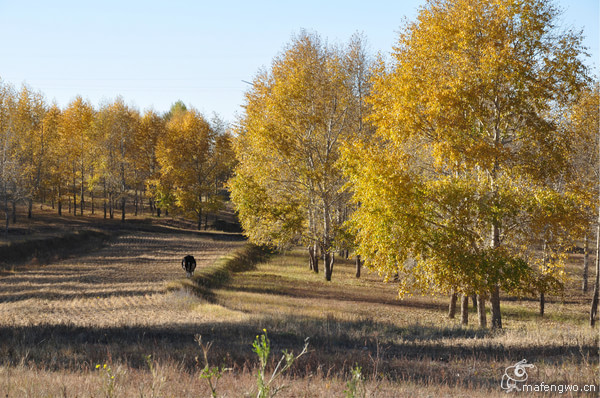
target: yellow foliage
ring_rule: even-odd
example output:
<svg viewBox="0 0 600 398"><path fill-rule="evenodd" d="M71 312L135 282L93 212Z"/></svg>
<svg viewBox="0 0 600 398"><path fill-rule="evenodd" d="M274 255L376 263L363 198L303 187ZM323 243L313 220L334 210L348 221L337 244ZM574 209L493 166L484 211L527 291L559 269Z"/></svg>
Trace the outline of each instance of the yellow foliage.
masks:
<svg viewBox="0 0 600 398"><path fill-rule="evenodd" d="M559 121L585 82L585 68L577 56L581 51L581 35L568 31L558 33L555 27L556 11L547 0L430 0L420 11L416 21L408 23L400 34L390 65L380 63L373 75L373 94L367 99L373 110L370 119L377 128L377 138L357 145L347 153L348 172L358 208L352 220L360 245L359 250L368 265L385 275L398 272L401 292L457 289L466 292L488 292L498 283L507 290L515 290L535 268L527 263L532 247L552 238L557 248L564 247L580 222L580 197L559 183L572 177L573 132ZM560 258L555 265L545 270L560 276Z"/></svg>

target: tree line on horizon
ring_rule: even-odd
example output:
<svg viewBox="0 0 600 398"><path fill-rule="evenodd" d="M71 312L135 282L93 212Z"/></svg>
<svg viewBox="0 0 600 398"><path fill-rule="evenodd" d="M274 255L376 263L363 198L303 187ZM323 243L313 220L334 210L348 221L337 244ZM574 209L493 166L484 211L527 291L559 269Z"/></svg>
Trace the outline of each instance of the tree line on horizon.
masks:
<svg viewBox="0 0 600 398"><path fill-rule="evenodd" d="M390 58L369 56L364 37L355 34L346 45L329 45L317 34L303 31L292 39L267 69L257 73L246 96L243 114L235 130L235 150L238 162L229 187L244 230L251 241L284 247L299 243L307 248L310 269L318 273L319 256L324 263L326 280L331 280L335 253L353 252L366 266L398 284L400 296L415 293L449 293L453 307L461 294L463 316L469 297L476 296L480 326L487 326L485 303L491 303L491 327L501 328L500 291L515 295L538 295L543 316L545 295L562 290L567 276L564 268L568 250L585 241L584 290L589 267L589 241L598 218L599 167L598 156L598 84L581 60L585 53L581 33L559 29L557 8L548 0L430 0L421 8L415 21L404 24ZM598 278L596 274L590 324L597 316Z"/></svg>
<svg viewBox="0 0 600 398"><path fill-rule="evenodd" d="M210 120L195 109L188 109L182 101L175 102L170 110L162 115L151 109L142 113L125 103L122 97L95 107L78 95L62 110L56 103L48 104L42 94L25 85L18 91L0 80L0 205L5 217L5 233L8 233L10 221L16 222L16 207L19 202L26 203L30 219L34 201L49 204L60 215L66 212L75 215L103 213L105 218L113 218L118 210L123 221L128 207L136 216L145 204L156 217L170 210L197 220L198 229L208 224L208 213L215 213L221 208L226 197L223 193L224 184L231 174L234 158L232 150L231 135L225 122L216 115Z"/></svg>

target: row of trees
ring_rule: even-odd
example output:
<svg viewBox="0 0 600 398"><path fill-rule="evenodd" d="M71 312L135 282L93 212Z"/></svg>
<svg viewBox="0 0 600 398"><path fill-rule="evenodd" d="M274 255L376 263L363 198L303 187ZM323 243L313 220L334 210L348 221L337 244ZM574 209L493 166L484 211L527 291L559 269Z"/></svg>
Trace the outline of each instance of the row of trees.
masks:
<svg viewBox="0 0 600 398"><path fill-rule="evenodd" d="M237 130L236 154L239 164L229 185L245 231L252 241L282 245L301 242L308 247L311 269L318 271L315 253L320 249L325 263L325 278L331 280L333 252L350 248L363 257L367 266L399 281L400 293L435 291L478 296L479 324L486 326L485 301L491 301L491 326L501 329L500 290L517 294L538 293L543 315L544 293L563 286L565 251L590 233L598 206L598 85L591 80L580 57L584 54L581 33L556 29L558 10L547 0L431 0L421 9L416 21L405 24L389 62L368 58L363 38L355 35L347 46L335 47L323 43L318 35L301 32L273 62L270 70L258 73L246 97L246 108Z"/></svg>
<svg viewBox="0 0 600 398"><path fill-rule="evenodd" d="M34 201L51 204L62 215L66 204L70 213L83 215L85 210L93 214L97 211L97 203L100 199L105 217L113 218L115 209L121 209L121 218L125 219L125 207L133 208L136 215L145 198L151 210L159 216L161 210L176 209L187 215L194 215L200 229L207 212L218 210L223 198L221 192L224 182L229 178L233 165L231 138L226 125L217 116L211 122L194 109L188 110L183 103L177 102L167 114L160 115L151 109L142 113L124 103L122 98L103 104L97 109L80 97L75 98L64 110L53 104L47 104L42 94L24 86L18 92L11 86L0 81L0 198L6 218L6 234L10 218L16 219L15 209L18 202L27 202L30 218Z"/></svg>

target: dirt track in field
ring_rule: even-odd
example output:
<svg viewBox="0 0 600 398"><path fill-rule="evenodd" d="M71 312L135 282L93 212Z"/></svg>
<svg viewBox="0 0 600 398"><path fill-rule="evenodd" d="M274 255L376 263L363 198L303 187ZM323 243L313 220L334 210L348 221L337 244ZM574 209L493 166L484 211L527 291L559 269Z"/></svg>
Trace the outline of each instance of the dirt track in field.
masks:
<svg viewBox="0 0 600 398"><path fill-rule="evenodd" d="M184 233L132 232L119 237L109 245L88 255L60 261L53 264L0 277L0 326L61 325L70 325L90 327L135 326L155 326L174 327L185 324L190 325L204 320L201 311L190 311L190 302L197 300L184 294L168 293L165 288L167 282L184 277L185 273L181 268L181 260L184 255L191 254L195 256L198 268L209 266L218 258L240 246L242 242L219 235Z"/></svg>

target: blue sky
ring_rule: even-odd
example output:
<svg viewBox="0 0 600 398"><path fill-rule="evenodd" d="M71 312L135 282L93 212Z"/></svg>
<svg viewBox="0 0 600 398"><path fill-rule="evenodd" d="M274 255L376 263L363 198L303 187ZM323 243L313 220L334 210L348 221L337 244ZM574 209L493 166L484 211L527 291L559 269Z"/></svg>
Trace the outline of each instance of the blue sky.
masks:
<svg viewBox="0 0 600 398"><path fill-rule="evenodd" d="M61 0L44 1L0 0L0 79L19 88L23 82L44 93L49 102L55 101L63 108L78 94L91 101L94 107L121 94L126 102L142 110L152 108L160 112L166 111L174 101L180 99L210 116L214 111L230 122L240 112L244 91L249 87L241 80L251 80L261 67L267 67L293 35L303 28L318 33L331 43L344 43L357 31L365 34L372 52L390 53L404 18L414 19L423 0L371 1L308 0L291 2L285 1L152 1L106 0L90 2ZM559 0L555 3L566 11L561 18L562 26L583 29L592 58L587 61L599 75L599 0Z"/></svg>

